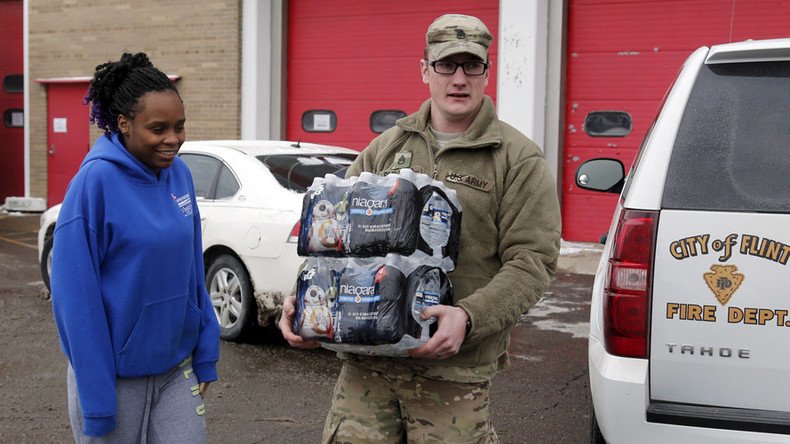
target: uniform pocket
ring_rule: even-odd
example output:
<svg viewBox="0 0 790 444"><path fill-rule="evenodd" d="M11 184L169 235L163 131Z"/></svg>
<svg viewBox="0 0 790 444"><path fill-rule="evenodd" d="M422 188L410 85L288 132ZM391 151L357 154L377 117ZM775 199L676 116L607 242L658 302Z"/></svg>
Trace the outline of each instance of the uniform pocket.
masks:
<svg viewBox="0 0 790 444"><path fill-rule="evenodd" d="M197 336L200 320L200 313L187 303L186 293L177 296L145 304L139 315L135 325L123 347L118 354L116 363L118 375L122 377L137 377L163 373L173 367L182 356L178 356L179 346L187 330L191 331L193 336Z"/></svg>

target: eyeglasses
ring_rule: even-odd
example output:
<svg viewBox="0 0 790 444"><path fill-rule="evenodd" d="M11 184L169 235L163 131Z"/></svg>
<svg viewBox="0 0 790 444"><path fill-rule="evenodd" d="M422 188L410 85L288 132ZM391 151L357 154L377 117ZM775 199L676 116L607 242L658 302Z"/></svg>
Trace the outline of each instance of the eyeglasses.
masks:
<svg viewBox="0 0 790 444"><path fill-rule="evenodd" d="M436 60L428 63L436 73L444 75L450 75L454 74L459 66L461 67L465 75L470 76L480 76L484 74L490 65L489 63L479 62L467 62L459 63L448 60Z"/></svg>

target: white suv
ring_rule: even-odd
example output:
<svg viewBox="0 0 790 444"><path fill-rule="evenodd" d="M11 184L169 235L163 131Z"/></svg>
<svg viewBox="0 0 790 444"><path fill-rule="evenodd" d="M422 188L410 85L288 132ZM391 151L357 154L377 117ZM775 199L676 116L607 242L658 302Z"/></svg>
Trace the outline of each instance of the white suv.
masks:
<svg viewBox="0 0 790 444"><path fill-rule="evenodd" d="M642 146L627 179L620 161L597 158L584 163L576 173L577 184L584 189L621 193L593 287L589 345L589 369L593 406L591 442L632 443L725 443L790 442L790 246L790 39L740 42L699 48L687 59Z"/></svg>

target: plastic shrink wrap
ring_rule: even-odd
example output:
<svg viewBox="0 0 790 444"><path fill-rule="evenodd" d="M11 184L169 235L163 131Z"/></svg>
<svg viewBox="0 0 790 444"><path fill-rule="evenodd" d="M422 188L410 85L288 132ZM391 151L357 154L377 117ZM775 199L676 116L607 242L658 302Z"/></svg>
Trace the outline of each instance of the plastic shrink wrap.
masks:
<svg viewBox="0 0 790 444"><path fill-rule="evenodd" d="M399 173L380 176L365 172L357 176L345 179L330 175L315 179L304 198L297 250L299 255L309 257L297 281L297 309L292 330L304 338L319 340L325 348L356 353L390 356L406 356L407 350L421 346L429 339L434 318L424 321L420 317L421 310L427 306L452 303L452 289L447 273L453 270L457 262L461 217L461 205L454 190L426 175L403 169Z"/></svg>
<svg viewBox="0 0 790 444"><path fill-rule="evenodd" d="M296 252L301 256L350 256L361 257L382 256L393 253L409 256L418 249L430 256L452 261L443 267L450 271L457 262L461 215L461 208L455 191L426 175L403 169L400 173L381 176L366 172L344 180L330 174L323 178L316 178L305 194Z"/></svg>
<svg viewBox="0 0 790 444"><path fill-rule="evenodd" d="M393 356L406 355L407 350L420 346L429 339L434 319L422 320L420 314L423 308L439 304L449 304L452 300L452 288L445 272L438 266L425 264L426 258L390 255L376 258L308 258L297 282L297 307L292 330L305 338L319 340L326 348L357 353Z"/></svg>
<svg viewBox="0 0 790 444"><path fill-rule="evenodd" d="M344 254L344 237L347 231L349 198L356 179L342 179L333 175L328 175L324 178L316 179L306 192L303 203L297 247L297 253L301 256L319 255L336 256Z"/></svg>

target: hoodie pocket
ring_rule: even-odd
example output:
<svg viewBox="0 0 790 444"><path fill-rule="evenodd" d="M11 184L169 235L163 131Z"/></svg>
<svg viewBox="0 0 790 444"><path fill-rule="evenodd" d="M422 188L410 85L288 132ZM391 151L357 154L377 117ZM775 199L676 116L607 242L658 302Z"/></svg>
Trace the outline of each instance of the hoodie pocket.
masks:
<svg viewBox="0 0 790 444"><path fill-rule="evenodd" d="M160 374L168 370L185 357L181 353L190 354L197 339L201 315L200 311L187 301L186 293L170 298L145 304L133 329L117 357L117 374L122 377L136 377ZM189 338L193 341L191 346L185 343Z"/></svg>

